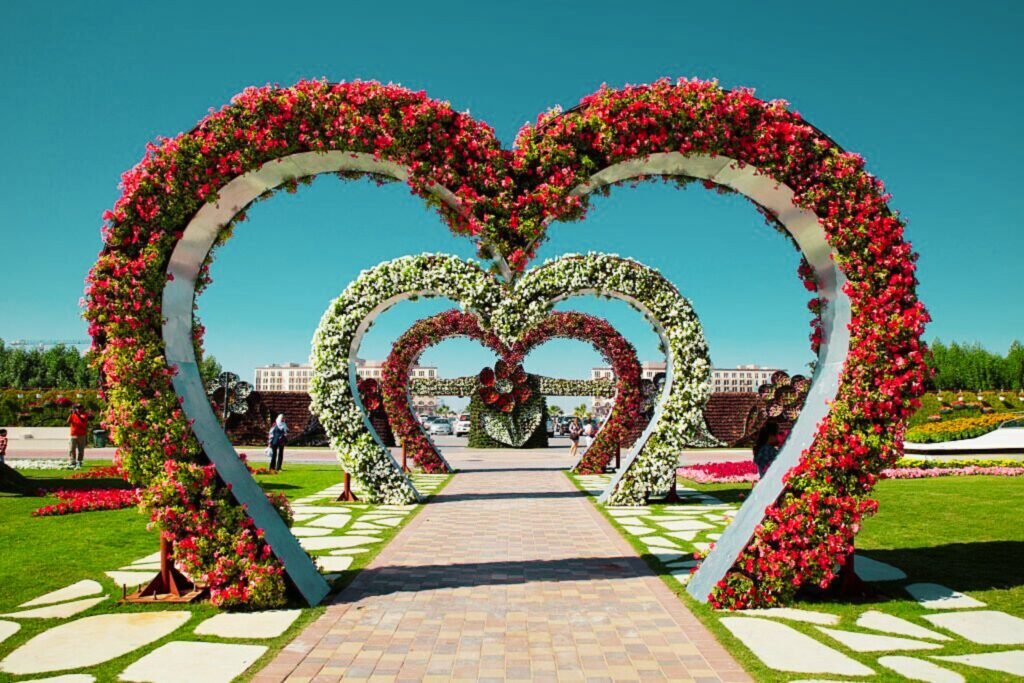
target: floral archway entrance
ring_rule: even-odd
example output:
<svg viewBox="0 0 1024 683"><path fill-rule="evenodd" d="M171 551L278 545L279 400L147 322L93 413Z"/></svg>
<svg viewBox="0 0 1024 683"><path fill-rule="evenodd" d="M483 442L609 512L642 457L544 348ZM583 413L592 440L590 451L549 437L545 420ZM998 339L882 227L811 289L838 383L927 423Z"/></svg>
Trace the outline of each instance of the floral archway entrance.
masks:
<svg viewBox="0 0 1024 683"><path fill-rule="evenodd" d="M453 232L471 237L507 283L526 267L551 224L583 218L593 192L631 178L671 176L745 194L799 247L806 261L800 273L814 296L814 347L819 357L806 408L778 460L687 587L697 598L728 606L769 605L789 598L800 584L827 582L850 548L861 519L875 509L869 494L879 470L898 457L905 422L924 383L923 347L919 339L928 316L916 296L915 255L903 238L903 223L888 207L883 185L864 170L864 163L779 102L764 102L745 89L724 90L711 81L667 81L596 92L567 113L550 112L522 130L512 151L502 149L489 128L420 93L373 83L302 82L290 87L249 89L186 133L150 145L143 161L123 176L123 195L105 218L103 251L89 277L85 299L109 405L106 419L129 477L142 484L175 477L165 461L208 460L264 534L257 565L283 568L308 600L316 603L327 589L310 561L244 468L217 424L202 393L196 360L203 329L193 318L194 295L203 287L212 248L226 239L250 203L279 187L292 189L317 174L379 175L402 180L439 210Z"/></svg>

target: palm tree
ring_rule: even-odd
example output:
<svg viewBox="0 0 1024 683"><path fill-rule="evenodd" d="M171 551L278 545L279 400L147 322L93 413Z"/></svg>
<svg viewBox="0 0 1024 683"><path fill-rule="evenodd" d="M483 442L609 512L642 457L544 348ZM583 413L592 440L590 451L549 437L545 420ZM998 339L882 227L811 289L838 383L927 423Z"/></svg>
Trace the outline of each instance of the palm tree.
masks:
<svg viewBox="0 0 1024 683"><path fill-rule="evenodd" d="M580 404L574 408L573 413L574 416L582 419L586 419L590 417L589 410L585 404Z"/></svg>
<svg viewBox="0 0 1024 683"><path fill-rule="evenodd" d="M556 417L563 416L564 412L561 406L555 405L548 406L548 415L552 417Z"/></svg>

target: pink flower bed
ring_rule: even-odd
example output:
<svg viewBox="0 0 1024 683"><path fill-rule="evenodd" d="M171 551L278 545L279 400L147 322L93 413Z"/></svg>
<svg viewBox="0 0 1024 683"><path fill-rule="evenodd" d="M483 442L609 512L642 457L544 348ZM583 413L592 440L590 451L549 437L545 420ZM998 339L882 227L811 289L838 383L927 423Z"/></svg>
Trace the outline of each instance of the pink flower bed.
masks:
<svg viewBox="0 0 1024 683"><path fill-rule="evenodd" d="M759 479L756 467L752 461L703 463L677 469L677 474L684 478L701 484L714 483L732 483L755 482Z"/></svg>
<svg viewBox="0 0 1024 683"><path fill-rule="evenodd" d="M703 463L677 469L677 475L700 484L757 482L759 478L755 464L751 461ZM888 479L908 479L929 478L945 476L969 476L978 475L1001 476L1024 476L1024 462L1019 466L982 466L978 465L943 467L900 467L883 469L879 478Z"/></svg>
<svg viewBox="0 0 1024 683"><path fill-rule="evenodd" d="M928 478L944 476L966 476L979 475L1002 476L1024 476L1024 467L987 466L966 466L968 467L902 468L894 468L884 469L881 473L881 478L892 479L909 479Z"/></svg>

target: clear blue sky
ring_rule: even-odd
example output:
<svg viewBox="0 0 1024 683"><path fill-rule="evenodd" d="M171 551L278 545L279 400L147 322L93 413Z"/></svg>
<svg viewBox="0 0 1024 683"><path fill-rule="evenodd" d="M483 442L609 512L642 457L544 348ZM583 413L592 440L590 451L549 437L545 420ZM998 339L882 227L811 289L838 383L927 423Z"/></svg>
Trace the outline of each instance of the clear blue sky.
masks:
<svg viewBox="0 0 1024 683"><path fill-rule="evenodd" d="M100 213L116 200L119 175L141 158L146 141L185 130L246 86L311 77L390 80L428 93L489 122L508 145L521 124L556 103L568 107L605 82L614 86L668 76L716 77L724 86L751 86L763 98L782 98L849 150L860 152L893 194L892 205L909 220L908 235L920 253L920 294L935 317L927 337L977 341L1001 351L1024 334L1024 307L1020 300L1024 202L1020 164L1024 156L1021 35L1024 30L1024 4L1014 2L702 3L663 2L411 3L17 3L5 9L0 31L4 163L0 165L0 338L81 338L85 329L78 307L84 277L99 248ZM211 353L246 377L257 364L304 360L322 310L360 270L395 256L429 250L472 256L471 245L455 238L403 187L322 180L294 196L281 196L256 208L214 265L215 283L199 302ZM716 366L755 363L800 371L808 360L806 294L795 275L796 255L743 200L651 184L598 201L586 223L555 226L541 257L584 249L630 255L661 269L693 302L705 326ZM561 342L537 351L528 369L568 377L585 376L598 357L577 343ZM381 318L364 345L363 357L379 358L413 319L443 309L443 304L403 304ZM637 314L622 306L581 299L573 307L606 316L636 343L644 359L656 356L655 339ZM425 356L448 376L477 371L488 356L466 342L450 342Z"/></svg>

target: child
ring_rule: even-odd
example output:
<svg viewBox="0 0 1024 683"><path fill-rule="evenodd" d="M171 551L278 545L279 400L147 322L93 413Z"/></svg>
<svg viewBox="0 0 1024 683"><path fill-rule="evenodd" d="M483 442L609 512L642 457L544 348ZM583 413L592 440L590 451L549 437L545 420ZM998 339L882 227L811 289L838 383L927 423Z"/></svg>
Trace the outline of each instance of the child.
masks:
<svg viewBox="0 0 1024 683"><path fill-rule="evenodd" d="M7 430L0 427L0 465L5 465L5 459L8 443Z"/></svg>

